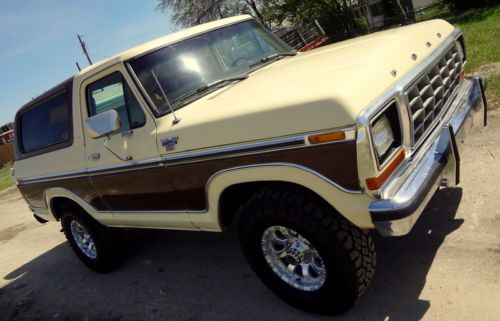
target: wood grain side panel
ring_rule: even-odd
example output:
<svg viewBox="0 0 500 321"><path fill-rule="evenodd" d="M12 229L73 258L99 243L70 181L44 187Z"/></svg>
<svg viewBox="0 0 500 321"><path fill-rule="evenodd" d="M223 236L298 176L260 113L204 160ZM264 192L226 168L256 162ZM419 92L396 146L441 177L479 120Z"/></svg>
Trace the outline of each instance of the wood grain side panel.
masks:
<svg viewBox="0 0 500 321"><path fill-rule="evenodd" d="M287 162L307 167L325 176L345 188L355 190L359 189L359 183L357 170L355 141L334 144L276 151L242 156L230 157L173 165L159 166L154 168L91 176L92 181L101 194L105 203L115 211L168 210L176 211L185 210L203 210L207 209L205 188L209 179L216 173L222 170L235 167L257 164Z"/></svg>

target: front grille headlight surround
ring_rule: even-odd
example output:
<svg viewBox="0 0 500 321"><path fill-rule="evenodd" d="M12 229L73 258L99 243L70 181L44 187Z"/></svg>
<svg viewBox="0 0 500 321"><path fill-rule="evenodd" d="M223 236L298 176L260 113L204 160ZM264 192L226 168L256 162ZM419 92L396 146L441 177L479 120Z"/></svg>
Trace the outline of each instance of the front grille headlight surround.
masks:
<svg viewBox="0 0 500 321"><path fill-rule="evenodd" d="M463 35L461 35L456 41L456 45L461 59L464 63L463 62L464 66L467 59L467 53L466 49L465 42Z"/></svg>
<svg viewBox="0 0 500 321"><path fill-rule="evenodd" d="M402 129L399 110L399 106L396 100L392 100L381 109L370 121L370 134L375 158L377 162L378 169L382 169L392 157L397 150L402 146Z"/></svg>
<svg viewBox="0 0 500 321"><path fill-rule="evenodd" d="M372 128L372 135L374 143L374 148L378 158L380 159L384 157L392 146L394 142L394 135L388 119L387 115L383 114L379 118L374 124Z"/></svg>

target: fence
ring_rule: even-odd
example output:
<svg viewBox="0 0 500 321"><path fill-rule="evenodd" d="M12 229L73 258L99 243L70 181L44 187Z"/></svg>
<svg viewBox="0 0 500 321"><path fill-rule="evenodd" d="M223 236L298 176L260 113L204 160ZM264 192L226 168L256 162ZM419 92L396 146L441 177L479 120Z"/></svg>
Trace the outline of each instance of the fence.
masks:
<svg viewBox="0 0 500 321"><path fill-rule="evenodd" d="M13 143L11 142L6 144L0 145L0 168L4 166L6 164L13 161Z"/></svg>

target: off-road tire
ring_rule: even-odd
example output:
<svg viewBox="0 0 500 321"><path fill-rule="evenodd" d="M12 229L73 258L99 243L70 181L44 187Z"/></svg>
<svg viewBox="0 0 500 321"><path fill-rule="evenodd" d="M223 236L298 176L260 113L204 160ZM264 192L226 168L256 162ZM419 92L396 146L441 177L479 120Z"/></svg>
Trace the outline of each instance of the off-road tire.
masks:
<svg viewBox="0 0 500 321"><path fill-rule="evenodd" d="M63 231L70 246L78 258L90 269L96 272L103 273L107 273L113 271L123 263L124 259L124 254L119 242L119 230L106 227L96 221L81 209L76 206L65 208L61 216L61 223ZM95 245L96 253L96 258L91 258L88 256L78 247L71 231L71 221L76 220L90 235Z"/></svg>
<svg viewBox="0 0 500 321"><path fill-rule="evenodd" d="M304 310L320 314L339 314L348 310L366 290L374 275L376 262L376 256L374 243L368 231L357 228L344 218L333 208L316 195L295 187L285 187L278 185L265 188L246 202L238 211L238 225L240 241L245 255L256 274L273 292L290 304ZM320 254L326 270L326 279L319 289L309 292L297 289L286 283L271 269L264 256L261 244L262 236L265 230L272 226L283 226L294 230L306 238Z"/></svg>

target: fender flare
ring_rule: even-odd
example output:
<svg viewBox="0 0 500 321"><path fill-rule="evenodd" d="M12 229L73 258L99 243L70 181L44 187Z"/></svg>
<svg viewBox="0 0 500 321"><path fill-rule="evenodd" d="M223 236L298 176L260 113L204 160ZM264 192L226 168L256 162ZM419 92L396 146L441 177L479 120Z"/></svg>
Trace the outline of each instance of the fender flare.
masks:
<svg viewBox="0 0 500 321"><path fill-rule="evenodd" d="M343 216L352 223L361 228L373 228L373 224L371 218L368 208L373 199L360 191L355 191L346 189L318 173L306 167L290 163L269 163L265 164L258 164L231 168L220 171L213 175L209 180L206 187L208 208L207 215L203 215L191 214L192 222L202 230L221 230L220 217L218 213L220 198L224 190L234 185L243 183L269 181L275 181L293 183L304 187L316 193L339 212Z"/></svg>
<svg viewBox="0 0 500 321"><path fill-rule="evenodd" d="M55 221L57 217L53 210L53 206L52 202L54 198L65 198L70 200L74 202L84 209L88 214L96 220L104 224L112 222L113 217L111 212L99 212L93 207L78 196L72 192L64 188L55 188L50 188L44 191L44 199L50 216L52 217Z"/></svg>

